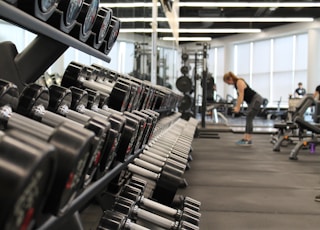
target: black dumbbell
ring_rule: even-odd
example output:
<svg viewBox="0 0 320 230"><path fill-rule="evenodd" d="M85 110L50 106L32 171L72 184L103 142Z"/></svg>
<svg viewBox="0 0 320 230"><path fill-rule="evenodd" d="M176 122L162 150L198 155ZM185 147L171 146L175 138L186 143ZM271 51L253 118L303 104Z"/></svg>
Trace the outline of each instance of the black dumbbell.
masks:
<svg viewBox="0 0 320 230"><path fill-rule="evenodd" d="M68 111L68 106L70 106L71 100L70 92L56 90L50 95L48 88L33 83L26 86L23 90L20 96L17 108L17 112L24 115L41 122L52 127L56 127L63 123L68 123L76 128L80 129L84 128L94 132L95 135L90 145L90 155L84 170L85 186L92 181L94 171L98 166L100 155L104 150L104 145L105 141L108 137L108 131L111 125L97 118L91 119L80 114L76 113L68 113L68 118L60 115ZM54 109L58 110L59 114L52 112ZM51 111L47 110L47 109L50 104Z"/></svg>
<svg viewBox="0 0 320 230"><path fill-rule="evenodd" d="M125 126L119 142L116 156L116 160L122 162L132 153L140 130L139 127L140 125L138 121L125 115ZM72 98L71 109L76 110L77 112L85 114L91 116L98 116L104 119L108 119L108 117L105 113L101 114L94 111L86 108L86 103L83 103L83 98L88 96L87 91L81 89L76 87L69 87L72 92Z"/></svg>
<svg viewBox="0 0 320 230"><path fill-rule="evenodd" d="M77 24L77 18L82 8L84 1L84 0L79 1L67 0L62 1L60 0L56 9L53 14L47 21L47 23L62 31L66 33L70 33L74 28Z"/></svg>
<svg viewBox="0 0 320 230"><path fill-rule="evenodd" d="M45 142L27 135L20 131L14 130L10 130L5 133L0 132L0 182L1 192L0 201L1 205L0 212L0 228L5 230L18 229L31 229L36 223L41 214L44 205L47 200L48 194L52 187L52 183L56 174L56 166L57 161L56 156L55 147Z"/></svg>
<svg viewBox="0 0 320 230"><path fill-rule="evenodd" d="M122 197L117 197L115 202L113 206L113 210L124 214L129 216L129 218L137 220L137 221L142 220L147 221L147 222L163 228L166 229L191 229L195 230L200 228L199 227L188 222L183 220L179 221L171 220L153 213L145 210L136 205L136 202L126 198Z"/></svg>
<svg viewBox="0 0 320 230"><path fill-rule="evenodd" d="M45 1L24 0L23 0L17 0L17 7L22 10L34 16L43 21L47 21L55 11L57 7L59 0Z"/></svg>
<svg viewBox="0 0 320 230"><path fill-rule="evenodd" d="M53 183L54 189L51 190L49 196L48 201L45 206L45 211L56 214L69 203L69 201L73 199L83 182L84 178L83 172L90 153L90 144L95 134L88 130L73 126L67 123L63 123L59 126L55 128L50 127L16 113L12 112L12 109L17 107L18 101L18 90L16 86L9 82L1 80L0 83L1 93L0 97L1 115L0 121L2 129L16 129L22 131L40 139L48 142L55 146L57 152L58 166L57 170L58 174ZM27 101L25 103L33 103ZM70 162L67 164L64 162Z"/></svg>
<svg viewBox="0 0 320 230"><path fill-rule="evenodd" d="M120 28L120 21L117 17L113 16L112 17L109 28L108 29L107 34L105 38L104 42L100 48L98 49L102 52L108 55L115 43L118 37Z"/></svg>
<svg viewBox="0 0 320 230"><path fill-rule="evenodd" d="M114 82L108 88L104 85L93 80L87 80L89 72L88 67L75 62L71 62L66 69L61 82L61 85L68 88L74 86L83 89L89 89L96 90L103 94L109 95L108 103L109 102L108 106L113 109L123 112L127 107L129 101L130 91L130 85L126 85L120 82Z"/></svg>
<svg viewBox="0 0 320 230"><path fill-rule="evenodd" d="M96 19L92 28L92 33L91 35L86 42L88 44L96 49L99 49L103 42L105 38L111 21L111 17L113 16L113 12L112 9L104 7L100 7L98 11Z"/></svg>
<svg viewBox="0 0 320 230"><path fill-rule="evenodd" d="M199 212L189 208L185 206L181 209L175 209L165 205L159 203L145 197L144 198L143 192L144 188L135 187L131 185L125 185L121 190L119 194L120 197L124 197L131 200L135 201L138 206L151 211L160 215L162 215L166 217L172 218L177 221L185 221L195 225L198 226L199 224L200 219L201 215Z"/></svg>
<svg viewBox="0 0 320 230"><path fill-rule="evenodd" d="M134 230L150 230L150 229L143 226L137 224L133 221L126 215L122 213L109 210L105 210L107 211L104 211L103 215L100 219L99 224L97 228L97 230L121 230L125 229Z"/></svg>
<svg viewBox="0 0 320 230"><path fill-rule="evenodd" d="M129 164L128 165L128 171L133 174L138 175L156 182L155 186L152 193L152 198L161 203L170 206L173 200L179 186L181 182L181 176L172 174L171 170L167 173L165 166L160 173L156 173L144 168L131 163Z"/></svg>
<svg viewBox="0 0 320 230"><path fill-rule="evenodd" d="M80 41L85 42L87 41L91 34L91 31L97 17L99 8L99 2L101 1L91 0L83 0L83 3L80 11L77 18L76 19L77 23L73 29L71 30L69 34L75 38Z"/></svg>
<svg viewBox="0 0 320 230"><path fill-rule="evenodd" d="M72 90L60 86L54 85L49 86L50 98L48 110L57 113L70 119L78 122L88 129L92 129L96 134L96 145L97 147L94 152L91 163L90 162L88 173L89 177L86 181L88 184L92 178L97 171L100 171L100 167L105 167L106 171L109 164L110 165L114 157L112 146L116 145L117 143L116 137L112 128L111 119L108 120L103 117L85 115L70 109L72 102ZM80 99L85 105L87 102L87 96ZM96 123L101 124L102 128L98 128ZM92 123L96 124L96 125L92 125Z"/></svg>
<svg viewBox="0 0 320 230"><path fill-rule="evenodd" d="M200 212L200 210L201 202L187 196L183 196L181 195L175 197L173 205L169 206L172 207L174 207L173 206L180 210L185 208L185 207L190 209L196 212ZM147 181L143 179L138 177L132 176L128 181L128 185L139 189L144 196L149 197L147 193L146 188L147 190Z"/></svg>

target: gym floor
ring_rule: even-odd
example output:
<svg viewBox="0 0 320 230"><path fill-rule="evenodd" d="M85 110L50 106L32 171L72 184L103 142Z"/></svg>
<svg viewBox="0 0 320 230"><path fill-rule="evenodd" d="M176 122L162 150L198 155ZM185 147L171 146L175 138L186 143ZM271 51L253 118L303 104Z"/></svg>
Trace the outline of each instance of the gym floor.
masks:
<svg viewBox="0 0 320 230"><path fill-rule="evenodd" d="M258 127L257 132L253 137L253 147L239 147L234 143L243 137L241 132L218 132L218 138L195 138L192 144L193 148L192 155L193 159L190 163L191 169L185 172L185 177L189 184L187 188L179 190L177 194L189 196L202 202L201 211L200 229L207 230L249 230L253 229L288 230L297 230L306 229L315 230L320 229L320 203L314 201L314 197L320 193L320 152L318 148L312 155L308 150L300 150L298 161L292 161L288 159L291 146L281 148L281 152L273 152L269 132L260 132ZM96 222L101 214L100 208L91 206L81 213L81 218L85 230L96 230ZM260 130L269 130L272 124L268 123ZM216 125L208 124L208 127L219 127Z"/></svg>
<svg viewBox="0 0 320 230"><path fill-rule="evenodd" d="M211 230L246 230L250 229L295 230L308 229L313 230L320 229L320 203L314 201L314 197L320 193L320 153L317 149L315 154L310 154L308 150L300 150L298 161L290 161L288 157L292 146L283 147L280 152L273 152L269 134L257 134L253 136L253 147L239 147L234 143L242 138L242 134L226 132L219 134L220 139L198 138L194 139L192 155L194 159L191 163L191 169L184 174L190 186L183 190L179 191L179 193L202 201L200 229Z"/></svg>

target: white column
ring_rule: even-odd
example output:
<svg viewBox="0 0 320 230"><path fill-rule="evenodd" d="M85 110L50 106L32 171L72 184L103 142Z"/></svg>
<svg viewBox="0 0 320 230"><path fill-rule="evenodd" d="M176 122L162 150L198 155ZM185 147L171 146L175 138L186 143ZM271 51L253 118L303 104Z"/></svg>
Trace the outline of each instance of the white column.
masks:
<svg viewBox="0 0 320 230"><path fill-rule="evenodd" d="M157 80L157 41L158 37L157 32L157 25L158 9L158 5L157 7L158 2L157 0L153 0L152 17L153 17L152 26L152 41L151 66L151 83L156 84Z"/></svg>
<svg viewBox="0 0 320 230"><path fill-rule="evenodd" d="M320 30L318 29L310 29L308 32L308 68L307 89L306 89L308 93L313 93L315 90L316 86L320 84Z"/></svg>
<svg viewBox="0 0 320 230"><path fill-rule="evenodd" d="M235 72L234 67L234 55L233 44L231 43L225 43L224 50L224 73L231 71L231 72ZM234 95L234 87L226 84L224 84L224 98L227 94Z"/></svg>

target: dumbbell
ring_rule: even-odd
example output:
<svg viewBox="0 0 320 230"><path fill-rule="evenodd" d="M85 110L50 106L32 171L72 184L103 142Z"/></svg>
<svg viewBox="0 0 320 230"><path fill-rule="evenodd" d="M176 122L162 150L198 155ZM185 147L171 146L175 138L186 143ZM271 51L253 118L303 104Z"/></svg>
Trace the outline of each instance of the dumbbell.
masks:
<svg viewBox="0 0 320 230"><path fill-rule="evenodd" d="M113 139L115 141L108 146L109 155L103 155L100 162L100 167L97 172L97 178L101 177L110 167L113 160L117 153L122 154L118 149L119 143L122 138L130 140L130 138L134 138L134 133L130 137L130 129L128 133L128 127L125 127L126 119L123 114L115 110L110 111L108 112L104 110L99 108L100 104L104 105L100 98L101 94L99 92L88 89L84 91L87 93L88 99L87 108L97 113L106 117L110 123L111 127L109 135L109 139Z"/></svg>
<svg viewBox="0 0 320 230"><path fill-rule="evenodd" d="M137 140L137 137L139 134L141 124L138 121L127 116L125 116L125 127L121 136L117 153L116 158L118 161L122 162L131 154ZM104 114L100 114L94 111L90 110L86 108L86 103L83 103L83 98L87 96L87 91L72 86L70 89L72 92L72 96L71 109L72 109L80 113L82 113L91 116L98 116L102 118L103 119L108 119L108 117Z"/></svg>
<svg viewBox="0 0 320 230"><path fill-rule="evenodd" d="M126 111L131 111L135 109L138 109L138 102L139 98L142 88L143 87L137 84L137 83L125 78L122 76L110 78L106 73L104 69L97 67L91 66L86 68L88 72L90 68L91 69L93 70L90 70L96 74L90 74L89 79L99 83L108 87L115 82L120 82L124 84L125 85L130 85L130 91L129 100L127 106Z"/></svg>
<svg viewBox="0 0 320 230"><path fill-rule="evenodd" d="M75 87L70 87L71 90L77 95L81 96L81 93L85 92L88 93L89 98L90 102L86 105L89 109L86 109L84 105L79 105L77 102L75 105L71 106L76 109L80 112L82 113L97 114L108 117L113 114L116 114L121 115L125 118L126 122L127 125L132 126L136 130L134 141L131 147L132 147L132 151L136 151L137 150L141 147L141 143L143 140L146 129L145 128L147 120L146 121L145 116L141 116L137 114L134 114L130 112L126 111L122 113L118 111L111 109L107 108L103 109L99 108L98 104L99 98L100 93L99 92L87 89L85 91ZM125 159L120 159L121 162ZM122 155L121 153L118 154Z"/></svg>
<svg viewBox="0 0 320 230"><path fill-rule="evenodd" d="M1 192L0 201L1 205L0 210L0 228L4 230L19 229L31 229L36 223L40 215L47 198L48 194L52 187L52 183L55 177L57 164L56 151L54 146L43 141L29 136L22 132L13 129L5 132L7 133L0 132L0 182Z"/></svg>
<svg viewBox="0 0 320 230"><path fill-rule="evenodd" d="M95 135L90 145L90 154L86 165L84 169L85 185L86 186L92 181L94 172L98 166L101 154L107 154L104 151L106 141L108 137L108 132L110 128L110 124L98 118L91 119L87 117L84 117L77 113L68 113L68 118L61 116L61 114L68 112L68 106L70 106L71 100L70 92L60 90L60 92L55 88L56 92L51 91L52 93L50 99L50 94L47 88L34 83L33 83L26 86L23 90L20 96L17 108L17 112L24 115L41 122L52 127L56 127L63 123L68 123L76 128L80 129L84 128L94 132ZM55 108L59 113L59 115L53 112ZM51 111L47 110L50 104Z"/></svg>
<svg viewBox="0 0 320 230"><path fill-rule="evenodd" d="M155 182L155 186L152 193L152 198L161 203L166 205L170 205L172 202L179 186L181 182L181 178L180 175L175 175L170 172L167 172L165 166L160 173L156 173L142 167L136 165L132 163L129 163L127 167L129 172L135 175L138 175L151 180Z"/></svg>
<svg viewBox="0 0 320 230"><path fill-rule="evenodd" d="M107 34L105 38L103 43L99 49L99 50L107 55L108 55L115 43L118 37L120 28L120 21L117 17L113 16L112 16L109 28L108 29Z"/></svg>
<svg viewBox="0 0 320 230"><path fill-rule="evenodd" d="M75 62L71 62L66 69L62 78L61 85L68 88L74 86L83 89L90 89L99 91L101 94L105 94L109 95L109 107L122 112L126 109L128 104L130 93L130 85L126 85L120 82L116 82L108 87L104 85L93 80L88 80L87 77L88 72L87 71L87 67Z"/></svg>
<svg viewBox="0 0 320 230"><path fill-rule="evenodd" d="M136 230L150 230L150 229L135 223L126 215L122 213L109 210L105 210L101 218L98 225L97 230L121 230L125 229Z"/></svg>
<svg viewBox="0 0 320 230"><path fill-rule="evenodd" d="M86 42L88 44L94 48L99 49L103 42L105 38L111 21L111 17L113 16L113 12L112 9L104 7L100 7L98 11L96 19L92 28L92 33L91 35Z"/></svg>
<svg viewBox="0 0 320 230"><path fill-rule="evenodd" d="M188 222L183 220L179 221L169 220L171 219L166 218L145 210L136 205L136 202L126 198L122 197L117 197L115 202L113 206L113 210L124 214L129 216L132 219L134 219L138 221L142 220L155 225L161 227L165 229L191 229L195 230L200 228L199 227Z"/></svg>
<svg viewBox="0 0 320 230"><path fill-rule="evenodd" d="M50 192L48 200L44 208L46 212L56 214L69 203L69 201L73 199L84 180L83 172L90 153L90 144L94 137L94 133L88 130L75 127L67 123L61 123L59 127L53 128L16 113L12 112L12 108L16 108L18 103L18 90L16 86L9 82L2 80L1 79L0 84L1 93L0 98L0 112L1 114L0 121L2 129L16 129L50 143L56 148L58 162L57 175L53 183L53 188ZM68 165L64 163L68 161Z"/></svg>
<svg viewBox="0 0 320 230"><path fill-rule="evenodd" d="M142 88L142 86L131 80L126 78L119 74L115 74L114 71L110 70L106 70L105 68L97 66L92 65L90 66L86 66L85 71L87 71L87 78L88 80L92 80L105 86L108 87L112 86L112 88L116 81L125 85L130 85L129 100L128 98L127 108L124 110L130 112L135 109L138 109L138 102L139 98ZM113 76L109 76L111 75L111 71L113 74Z"/></svg>
<svg viewBox="0 0 320 230"><path fill-rule="evenodd" d="M185 221L195 225L198 226L199 224L200 219L201 215L198 211L195 211L185 206L181 209L182 210L172 208L154 201L143 196L143 189L129 185L125 185L119 194L120 197L123 197L131 200L135 202L136 205L140 207L163 216L166 217L172 218L176 221Z"/></svg>
<svg viewBox="0 0 320 230"><path fill-rule="evenodd" d="M71 30L69 34L78 40L83 42L85 43L88 39L91 34L91 30L98 14L99 6L100 1L92 0L83 0L83 3L80 11L77 18L77 23L75 27Z"/></svg>
<svg viewBox="0 0 320 230"><path fill-rule="evenodd" d="M41 2L30 0L17 0L17 7L22 10L31 15L43 21L47 21L55 11L57 7L59 0L54 0L47 2L39 1Z"/></svg>
<svg viewBox="0 0 320 230"><path fill-rule="evenodd" d="M112 125L114 128L117 124L111 124L111 122L116 122L116 121L93 115L92 116L84 114L71 110L71 106L73 98L71 90L57 85L53 85L49 87L50 99L48 109L53 112L57 113L70 119L78 122L82 124L86 124L91 121L98 121L107 128L104 132L99 132L99 135L96 134L99 141L97 141L99 147L95 157L94 157L89 171L89 175L93 175L97 169L104 166L107 171L107 168L111 163L114 157L112 146L117 145L117 137L114 130L112 130ZM87 103L87 97L83 96L80 100L85 104Z"/></svg>
<svg viewBox="0 0 320 230"><path fill-rule="evenodd" d="M200 210L201 202L187 196L181 196L183 195L175 197L174 203L175 201L174 205L177 209L181 210L185 208L188 208L196 212L200 212ZM150 197L146 195L147 191L147 181L141 178L134 176L132 176L128 181L127 185L132 186L139 189L142 192L140 193L146 197ZM173 207L173 205L169 206L172 207Z"/></svg>

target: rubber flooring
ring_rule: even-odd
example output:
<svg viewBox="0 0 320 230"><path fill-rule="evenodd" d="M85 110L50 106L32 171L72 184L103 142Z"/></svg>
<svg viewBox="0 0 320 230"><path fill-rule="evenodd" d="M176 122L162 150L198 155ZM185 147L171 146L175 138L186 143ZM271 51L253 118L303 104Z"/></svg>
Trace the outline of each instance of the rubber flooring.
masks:
<svg viewBox="0 0 320 230"><path fill-rule="evenodd" d="M201 138L195 138L193 142L191 169L185 172L185 177L190 185L186 188L178 191L179 194L185 195L201 201L201 214L200 229L207 230L267 230L299 230L303 229L314 230L320 229L320 203L314 201L315 195L320 194L320 153L318 148L313 155L307 149L300 152L298 161L293 161L288 159L290 151L293 146L283 147L280 152L273 152L269 134L256 134L253 138L253 146L248 147L238 146L234 143L241 138L242 134L227 132L222 132L219 139Z"/></svg>

